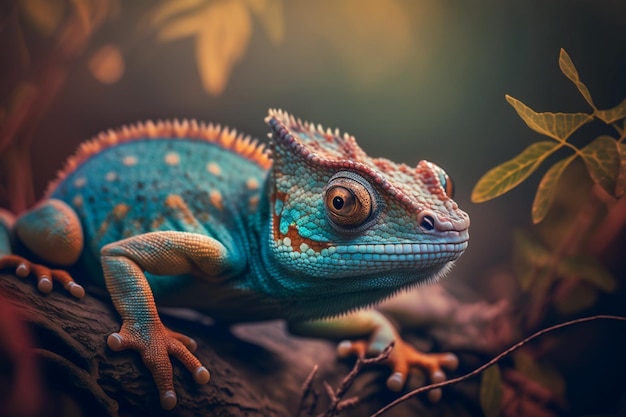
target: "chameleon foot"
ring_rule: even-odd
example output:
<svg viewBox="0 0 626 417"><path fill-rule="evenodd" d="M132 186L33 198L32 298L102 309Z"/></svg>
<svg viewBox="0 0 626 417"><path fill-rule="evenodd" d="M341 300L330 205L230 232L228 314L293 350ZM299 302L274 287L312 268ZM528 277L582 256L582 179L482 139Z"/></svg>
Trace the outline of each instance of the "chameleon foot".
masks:
<svg viewBox="0 0 626 417"><path fill-rule="evenodd" d="M417 350L411 345L400 338L395 341L394 348L385 363L393 370L392 374L387 380L387 386L390 390L398 392L403 388L407 379L410 369L417 367L426 371L432 383L436 383L444 381L446 377L445 373L442 368L453 370L457 368L459 362L457 356L452 353L436 353L430 354L421 352ZM361 357L372 354L372 347L369 341L343 341L338 346L338 356L343 357L351 355L357 355ZM442 393L441 389L435 389L428 392L429 401L436 402L441 398Z"/></svg>
<svg viewBox="0 0 626 417"><path fill-rule="evenodd" d="M152 374L158 390L162 409L169 410L174 408L177 402L177 398L174 390L172 365L169 356L174 356L191 372L195 381L200 384L207 384L210 378L210 373L191 352L197 345L193 339L168 329L160 321L143 326L124 323L119 333L112 333L107 340L108 347L116 352L126 349L133 349L138 351L144 363Z"/></svg>
<svg viewBox="0 0 626 417"><path fill-rule="evenodd" d="M52 269L42 265L34 263L20 256L14 255L5 255L0 260L0 269L14 268L15 273L18 277L25 278L31 275L37 278L37 287L41 293L50 293L53 288L53 284L55 281L61 284L69 293L75 297L80 298L85 295L85 291L83 287L75 282L71 276L66 271L59 269Z"/></svg>

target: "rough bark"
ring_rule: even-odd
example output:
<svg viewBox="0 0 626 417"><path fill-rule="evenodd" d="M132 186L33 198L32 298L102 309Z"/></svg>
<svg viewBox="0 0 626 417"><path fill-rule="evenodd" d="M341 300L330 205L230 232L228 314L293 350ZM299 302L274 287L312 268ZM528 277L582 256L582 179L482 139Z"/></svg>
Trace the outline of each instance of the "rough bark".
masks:
<svg viewBox="0 0 626 417"><path fill-rule="evenodd" d="M324 380L335 387L349 371L353 361L336 361L334 343L288 336L281 322L234 327L231 331L219 326L202 323L207 318L198 317L162 314L164 322L174 329L194 337L198 343L197 356L211 372L211 381L206 385L198 385L181 365L174 360L174 377L179 403L173 411L167 412L160 409L156 390L149 373L135 351L113 352L106 347L106 336L119 329L119 319L105 295L100 296L92 290L82 300L75 300L60 289L44 296L36 290L32 281L0 273L0 336L0 348L5 354L0 369L0 385L12 388L0 395L0 414L23 417L67 415L114 416L141 416L166 415L174 417L203 416L295 416L302 396L302 385L315 365L320 365L313 386L319 394L313 416L323 410L328 399L322 384ZM343 412L342 416L369 415L395 397L383 387L388 369L377 368L361 373L346 398L357 395L361 399L356 406ZM408 405L411 412L427 410L419 401ZM407 415L407 408L400 407L388 415ZM21 338L17 334L28 334Z"/></svg>

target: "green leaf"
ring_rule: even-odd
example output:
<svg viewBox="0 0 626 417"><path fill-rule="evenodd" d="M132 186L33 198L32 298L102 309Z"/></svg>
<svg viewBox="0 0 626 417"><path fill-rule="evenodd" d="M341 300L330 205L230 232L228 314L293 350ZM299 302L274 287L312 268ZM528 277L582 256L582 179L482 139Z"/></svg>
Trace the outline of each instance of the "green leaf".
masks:
<svg viewBox="0 0 626 417"><path fill-rule="evenodd" d="M488 171L483 177L479 179L472 192L471 197L472 202L478 203L490 200L510 190L519 184L535 171L542 161L562 145L549 141L541 141L532 144L521 153L514 158Z"/></svg>
<svg viewBox="0 0 626 417"><path fill-rule="evenodd" d="M559 278L569 279L572 278L577 278L589 283L601 290L608 293L614 292L617 288L617 281L604 266L593 258L577 256L564 258L559 262L556 272Z"/></svg>
<svg viewBox="0 0 626 417"><path fill-rule="evenodd" d="M588 89L585 84L580 81L578 73L571 59L564 49L560 49L559 66L561 70L576 86L581 94L585 99L590 106L595 109L590 93Z"/></svg>
<svg viewBox="0 0 626 417"><path fill-rule="evenodd" d="M610 136L606 135L602 135L597 138L580 150L580 154L584 161L591 178L611 195L615 192L617 179L620 167L620 157L616 140Z"/></svg>
<svg viewBox="0 0 626 417"><path fill-rule="evenodd" d="M520 101L510 96L506 95L506 99L514 108L518 114L529 127L539 133L560 141L564 141L575 131L581 126L587 123L593 119L592 115L584 113L538 113L525 105Z"/></svg>
<svg viewBox="0 0 626 417"><path fill-rule="evenodd" d="M575 154L563 159L552 166L544 175L537 189L532 208L532 215L533 223L537 224L543 220L547 213L554 199L556 192L556 187L561 176L569 164L576 156Z"/></svg>
<svg viewBox="0 0 626 417"><path fill-rule="evenodd" d="M604 110L596 110L594 114L596 116L603 121L608 124L614 123L616 121L626 118L626 98L621 103L614 107L610 109Z"/></svg>
<svg viewBox="0 0 626 417"><path fill-rule="evenodd" d="M621 142L617 143L620 161L620 165L619 172L617 178L615 191L614 195L619 198L626 192L626 145Z"/></svg>
<svg viewBox="0 0 626 417"><path fill-rule="evenodd" d="M480 404L485 417L498 417L500 412L503 394L503 387L499 365L495 364L485 370L482 375L480 390Z"/></svg>

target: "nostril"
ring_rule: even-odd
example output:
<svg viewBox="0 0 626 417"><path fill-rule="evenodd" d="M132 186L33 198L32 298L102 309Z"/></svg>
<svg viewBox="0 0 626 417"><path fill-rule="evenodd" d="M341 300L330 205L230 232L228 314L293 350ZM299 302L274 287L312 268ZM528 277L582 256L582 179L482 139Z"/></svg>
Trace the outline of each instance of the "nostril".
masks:
<svg viewBox="0 0 626 417"><path fill-rule="evenodd" d="M420 222L420 226L424 229L429 231L434 229L435 227L435 219L430 215L424 215L421 220Z"/></svg>

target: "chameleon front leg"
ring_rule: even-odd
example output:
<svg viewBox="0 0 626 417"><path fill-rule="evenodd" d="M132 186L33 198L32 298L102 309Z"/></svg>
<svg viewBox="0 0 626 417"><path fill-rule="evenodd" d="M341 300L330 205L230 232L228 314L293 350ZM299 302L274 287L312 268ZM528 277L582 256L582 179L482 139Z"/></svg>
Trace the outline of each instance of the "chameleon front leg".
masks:
<svg viewBox="0 0 626 417"><path fill-rule="evenodd" d="M56 199L51 199L43 201L32 209L22 215L16 220L10 212L0 209L0 269L12 268L17 276L23 278L34 276L37 281L37 288L43 293L48 293L52 291L54 282L59 283L75 297L80 298L85 294L83 287L76 283L66 271L61 269L53 269L47 266L35 263L21 256L12 253L12 234L18 236L22 243L35 254L46 261L57 265L68 266L76 262L81 253L83 246L83 234L79 219L73 210L65 203Z"/></svg>
<svg viewBox="0 0 626 417"><path fill-rule="evenodd" d="M153 294L144 271L156 275L172 275L197 274L210 277L217 277L231 266L226 248L215 239L204 235L184 232L164 231L143 234L106 245L101 252L101 259L107 288L115 307L121 316L123 323L119 332L111 334L106 342L111 349L117 351L129 348L137 350L152 374L159 392L162 408L170 410L176 405L176 396L173 386L172 366L169 355L178 358L193 375L196 382L203 384L208 382L210 378L209 372L191 352L195 346L195 341L185 336L171 331L163 325L157 311Z"/></svg>
<svg viewBox="0 0 626 417"><path fill-rule="evenodd" d="M451 353L423 353L402 339L396 327L390 320L376 309L359 310L343 316L335 318L293 323L288 324L290 332L299 335L334 339L339 340L347 338L359 340L354 341L344 340L338 344L338 356L343 357L356 354L361 357L380 354L385 347L394 341L394 347L386 362L392 370L392 374L387 380L387 386L390 390L399 391L403 388L408 377L410 369L416 367L425 370L433 383L445 380L446 376L443 369L455 370L458 365L457 356ZM441 389L436 389L429 392L429 399L436 402L441 396Z"/></svg>

